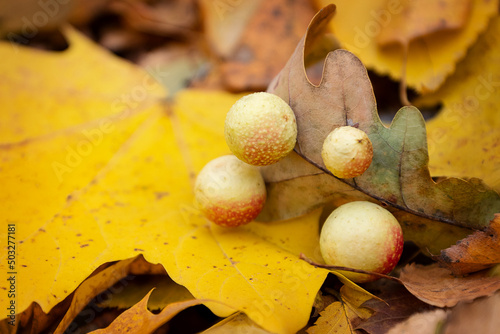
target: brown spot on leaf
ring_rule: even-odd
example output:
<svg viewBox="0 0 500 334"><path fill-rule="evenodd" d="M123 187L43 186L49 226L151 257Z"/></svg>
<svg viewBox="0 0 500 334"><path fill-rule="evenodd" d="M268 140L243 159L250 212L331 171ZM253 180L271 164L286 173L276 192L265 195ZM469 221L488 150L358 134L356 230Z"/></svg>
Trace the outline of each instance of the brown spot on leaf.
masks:
<svg viewBox="0 0 500 334"><path fill-rule="evenodd" d="M171 194L168 192L154 192L156 200L160 200L164 197L168 196Z"/></svg>

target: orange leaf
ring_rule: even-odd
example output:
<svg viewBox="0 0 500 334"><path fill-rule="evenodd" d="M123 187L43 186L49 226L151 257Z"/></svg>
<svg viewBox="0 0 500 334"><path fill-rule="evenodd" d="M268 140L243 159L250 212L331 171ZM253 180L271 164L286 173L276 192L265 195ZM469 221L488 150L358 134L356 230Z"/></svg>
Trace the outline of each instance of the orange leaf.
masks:
<svg viewBox="0 0 500 334"><path fill-rule="evenodd" d="M456 275L461 275L490 267L500 262L500 214L496 214L494 219L486 229L482 231L477 231L460 241L455 245L441 251L441 255L438 258L439 261Z"/></svg>
<svg viewBox="0 0 500 334"><path fill-rule="evenodd" d="M500 279L497 277L488 277L486 272L477 273L464 277L454 277L448 269L438 267L437 264L426 266L412 264L405 267L401 273L400 278L407 289L414 295L421 300L431 305L442 307L450 307L454 306L461 301L471 301L479 297L491 295L500 288Z"/></svg>
<svg viewBox="0 0 500 334"><path fill-rule="evenodd" d="M151 333L159 327L171 319L180 312L192 306L207 302L207 300L190 300L181 302L173 303L164 308L159 314L152 314L147 308L147 304L150 296L153 290L151 290L140 302L124 312L113 321L107 328L90 332L95 334L114 333L133 333L144 334Z"/></svg>

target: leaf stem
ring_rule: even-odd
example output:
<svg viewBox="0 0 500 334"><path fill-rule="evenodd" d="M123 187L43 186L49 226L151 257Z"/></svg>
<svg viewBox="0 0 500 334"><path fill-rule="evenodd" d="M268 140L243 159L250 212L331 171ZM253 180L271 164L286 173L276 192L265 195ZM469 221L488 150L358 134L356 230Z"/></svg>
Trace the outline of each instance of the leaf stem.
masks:
<svg viewBox="0 0 500 334"><path fill-rule="evenodd" d="M372 275L376 276L380 278L384 278L403 284L403 282L399 279L395 277L379 273L364 270L351 268L347 267L330 265L327 265L316 263L310 259L305 256L305 254L301 253L299 257L299 258L312 265L316 267L334 270L339 270L352 272L356 273Z"/></svg>

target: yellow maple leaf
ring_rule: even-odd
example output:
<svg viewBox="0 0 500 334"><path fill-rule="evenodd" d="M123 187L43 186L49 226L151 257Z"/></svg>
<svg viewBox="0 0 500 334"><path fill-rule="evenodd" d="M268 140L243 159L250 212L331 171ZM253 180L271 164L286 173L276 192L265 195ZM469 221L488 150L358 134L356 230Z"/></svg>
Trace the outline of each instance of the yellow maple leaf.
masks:
<svg viewBox="0 0 500 334"><path fill-rule="evenodd" d="M397 80L401 79L401 73L404 57L402 48L396 45L392 47L380 47L377 38L388 25L404 12L409 0L388 0L364 1L362 5L358 2L346 0L331 1L327 0L316 0L321 7L334 2L337 7L337 16L331 22L332 29L344 48L356 54L367 68L373 69L381 74L388 75ZM454 72L456 62L463 58L467 50L475 41L480 33L486 29L489 19L497 13L498 7L498 1L478 0L472 0L470 15L463 28L451 34L447 33L443 35L436 33L424 36L410 43L406 69L406 80L408 85L420 92L434 91L443 83L447 76Z"/></svg>
<svg viewBox="0 0 500 334"><path fill-rule="evenodd" d="M192 184L197 173L210 159L229 153L223 137L225 113L240 96L220 92L186 91L167 101L167 93L145 72L101 50L72 29L65 29L70 47L66 52L54 53L13 47L7 43L0 43L2 81L0 107L4 111L1 116L0 177L3 189L0 195L0 209L3 213L0 240L6 245L9 223L14 225L17 256L13 267L16 272L16 312L23 312L34 301L46 312L64 299L102 263L132 258L142 253L148 262L162 264L174 281L188 288L195 297L218 301L206 304L218 315L225 317L236 310L243 311L255 322L267 330L280 333L295 332L307 323L315 296L328 272L297 259L300 252L313 256L318 246L318 211L298 219L270 224L254 223L241 228L230 230L211 225L193 204ZM3 251L0 271L6 272L7 251ZM5 309L11 301L2 293L0 306Z"/></svg>

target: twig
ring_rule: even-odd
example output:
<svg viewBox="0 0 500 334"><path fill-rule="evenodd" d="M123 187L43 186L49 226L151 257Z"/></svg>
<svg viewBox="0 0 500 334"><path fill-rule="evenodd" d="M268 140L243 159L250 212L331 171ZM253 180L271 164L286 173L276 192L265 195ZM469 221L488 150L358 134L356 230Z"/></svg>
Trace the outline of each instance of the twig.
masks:
<svg viewBox="0 0 500 334"><path fill-rule="evenodd" d="M317 263L308 258L307 258L302 252L299 257L299 258L316 267L328 269L335 270L347 271L357 273L378 276L376 277L384 278L403 284L403 282L399 279L395 277L387 275L374 272L351 268L347 267L330 265L325 265Z"/></svg>

